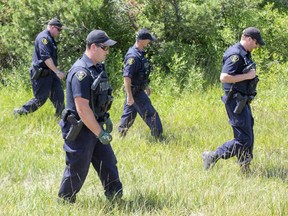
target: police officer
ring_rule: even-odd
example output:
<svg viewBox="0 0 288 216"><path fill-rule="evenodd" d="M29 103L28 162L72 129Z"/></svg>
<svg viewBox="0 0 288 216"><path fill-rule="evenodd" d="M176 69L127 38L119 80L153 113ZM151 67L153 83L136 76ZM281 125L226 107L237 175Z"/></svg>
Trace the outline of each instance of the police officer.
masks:
<svg viewBox="0 0 288 216"><path fill-rule="evenodd" d="M213 167L219 158L226 159L236 156L242 172L246 173L250 171L249 165L253 157L254 134L253 129L254 121L249 103L256 96L256 87L258 80L256 73L256 68L251 58L251 51L265 44L261 37L260 31L254 27L249 27L243 31L240 42L228 48L224 54L223 59L222 71L220 77L225 94L222 98L229 118L229 121L233 129L234 135L234 139L226 142L214 151L205 151L202 156L204 163L204 169L208 170Z"/></svg>
<svg viewBox="0 0 288 216"><path fill-rule="evenodd" d="M20 108L14 108L14 115L16 116L30 113L35 111L43 105L49 97L56 110L56 116L60 116L62 111L64 108L64 95L60 80L64 78L65 74L58 69L57 52L57 44L54 38L58 37L63 29L67 28L61 23L59 19L54 18L48 22L47 29L38 34L36 38L32 62L32 66L30 69L30 76L34 97Z"/></svg>
<svg viewBox="0 0 288 216"><path fill-rule="evenodd" d="M137 115L138 112L141 117L149 127L151 131L152 136L158 139L162 139L162 132L163 134L162 124L159 116L157 112L154 107L153 107L149 98L151 91L149 86L149 82L150 66L148 61L145 56L145 52L144 48L146 48L150 42L155 40L155 37L151 35L147 29L141 29L136 36L136 42L134 46L130 47L125 57L124 62L123 77L124 75L124 85L126 93L126 99L124 103L124 108L118 129L118 130L122 136L125 136L129 128L132 126Z"/></svg>
<svg viewBox="0 0 288 216"><path fill-rule="evenodd" d="M61 199L73 203L76 199L76 195L80 190L86 178L91 162L98 175L104 188L106 196L109 200L122 197L122 185L120 181L116 164L117 160L110 144L112 138L110 134L113 128L113 125L108 112L112 102L111 89L105 69L102 63L109 53L108 48L116 43L116 41L109 39L108 35L102 30L94 30L88 34L86 41L86 50L82 57L76 61L69 71L67 76L66 85L66 100L67 104L62 114L62 118L59 123L62 129L62 135L65 140L64 145L64 150L66 153L66 166L58 195Z"/></svg>

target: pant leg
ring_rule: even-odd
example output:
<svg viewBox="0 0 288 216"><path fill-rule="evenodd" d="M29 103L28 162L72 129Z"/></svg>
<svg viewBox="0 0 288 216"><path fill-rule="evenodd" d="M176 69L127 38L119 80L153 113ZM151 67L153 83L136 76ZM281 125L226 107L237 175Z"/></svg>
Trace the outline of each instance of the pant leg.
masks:
<svg viewBox="0 0 288 216"><path fill-rule="evenodd" d="M124 107L120 121L120 123L118 127L118 130L121 134L123 131L126 135L126 133L128 130L133 124L137 115L137 112L132 104L132 106L127 105L127 96L124 103Z"/></svg>
<svg viewBox="0 0 288 216"><path fill-rule="evenodd" d="M232 127L234 135L234 139L224 143L223 145L217 148L216 153L218 156L224 159L227 159L236 155L239 163L248 163L252 160L253 156L253 149L254 139L253 126L254 122L251 111L250 105L248 104L244 107L243 111L239 114L234 114L233 111L236 105L236 99L230 99L232 100L225 105L226 109L229 119L229 121Z"/></svg>
<svg viewBox="0 0 288 216"><path fill-rule="evenodd" d="M161 121L158 113L151 103L151 101L147 95L144 91L140 91L134 98L135 103L134 106L137 111L141 117L145 122L147 124L151 131L151 135L153 136L158 137L163 133L163 129Z"/></svg>
<svg viewBox="0 0 288 216"><path fill-rule="evenodd" d="M105 145L98 141L93 152L92 163L94 167L97 172L100 179L104 188L106 197L109 199L111 199L115 196L119 197L118 198L122 197L122 184L119 177L118 169L116 165L117 164L117 160L115 155L112 149L111 145Z"/></svg>
<svg viewBox="0 0 288 216"><path fill-rule="evenodd" d="M52 74L53 79L51 89L50 97L49 97L54 106L56 110L55 115L57 116L61 116L61 114L64 108L64 94L60 79L55 75L57 74Z"/></svg>
<svg viewBox="0 0 288 216"><path fill-rule="evenodd" d="M46 77L41 77L38 79L37 80L33 80L31 79L32 88L34 96L32 99L22 106L27 112L34 112L44 104L48 98L51 90L52 81L52 77L50 76ZM30 71L30 78L31 76L31 69Z"/></svg>
<svg viewBox="0 0 288 216"><path fill-rule="evenodd" d="M87 128L83 127L75 141L65 141L63 149L66 153L66 165L58 194L58 196L67 199L75 197L82 187L87 176L89 170L90 164L94 150L97 140L95 135ZM62 126L62 133L64 137L67 133L69 129L70 125L66 124L67 125Z"/></svg>

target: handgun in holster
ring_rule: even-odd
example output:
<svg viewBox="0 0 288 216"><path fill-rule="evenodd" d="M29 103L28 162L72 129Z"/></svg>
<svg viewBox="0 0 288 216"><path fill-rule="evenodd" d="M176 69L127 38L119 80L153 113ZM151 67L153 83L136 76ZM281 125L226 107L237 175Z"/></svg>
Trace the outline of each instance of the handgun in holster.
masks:
<svg viewBox="0 0 288 216"><path fill-rule="evenodd" d="M79 134L83 126L83 123L81 119L79 120L77 120L75 116L71 114L67 116L67 120L71 125L69 130L67 134L65 139L71 141L75 140Z"/></svg>
<svg viewBox="0 0 288 216"><path fill-rule="evenodd" d="M233 85L232 85L228 93L227 92L227 97L225 103L226 104L232 99L234 94L235 94L235 89L234 91Z"/></svg>
<svg viewBox="0 0 288 216"><path fill-rule="evenodd" d="M31 79L34 80L38 80L41 76L42 75L43 69L38 67L39 66L33 65L31 69L32 70L32 74Z"/></svg>
<svg viewBox="0 0 288 216"><path fill-rule="evenodd" d="M236 95L235 93L236 101L236 106L233 112L233 113L238 114L240 114L244 108L247 103L248 97L249 96L244 95L246 96L244 96L239 93L237 93Z"/></svg>

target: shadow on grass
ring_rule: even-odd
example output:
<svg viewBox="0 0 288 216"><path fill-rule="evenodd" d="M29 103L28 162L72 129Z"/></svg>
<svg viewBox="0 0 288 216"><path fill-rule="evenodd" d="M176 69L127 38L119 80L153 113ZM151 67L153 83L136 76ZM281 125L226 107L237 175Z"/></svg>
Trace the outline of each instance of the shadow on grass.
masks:
<svg viewBox="0 0 288 216"><path fill-rule="evenodd" d="M139 193L135 196L129 199L123 199L116 202L107 202L105 208L104 212L107 214L108 213L115 212L116 209L116 211L124 213L125 215L136 214L155 213L160 211L164 208L170 205L170 201L162 197L158 197L157 195L153 193L144 195Z"/></svg>
<svg viewBox="0 0 288 216"><path fill-rule="evenodd" d="M280 179L285 183L287 183L288 181L288 168L282 167L259 167L255 169L258 170L260 176L261 176L265 178L276 178Z"/></svg>

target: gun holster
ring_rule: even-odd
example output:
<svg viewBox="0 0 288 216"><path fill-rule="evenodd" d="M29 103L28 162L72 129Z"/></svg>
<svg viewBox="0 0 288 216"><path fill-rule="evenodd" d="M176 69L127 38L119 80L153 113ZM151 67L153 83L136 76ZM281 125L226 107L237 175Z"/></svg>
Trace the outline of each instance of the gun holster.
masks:
<svg viewBox="0 0 288 216"><path fill-rule="evenodd" d="M43 69L38 67L38 66L33 65L31 69L32 74L31 79L33 80L37 80L41 77L43 70Z"/></svg>
<svg viewBox="0 0 288 216"><path fill-rule="evenodd" d="M234 88L233 90L233 85L228 92L224 94L226 94L226 100L223 102L226 104L232 99L235 93Z"/></svg>
<svg viewBox="0 0 288 216"><path fill-rule="evenodd" d="M245 96L241 95L243 94L237 93L233 96L236 98L236 106L233 112L233 113L238 114L240 114L243 110L245 106L246 105L248 100L248 96L244 95Z"/></svg>
<svg viewBox="0 0 288 216"><path fill-rule="evenodd" d="M83 126L83 123L81 119L79 120L77 120L75 116L73 114L69 114L67 117L67 120L71 125L67 134L65 138L65 140L67 140L72 141L76 139L80 132Z"/></svg>

